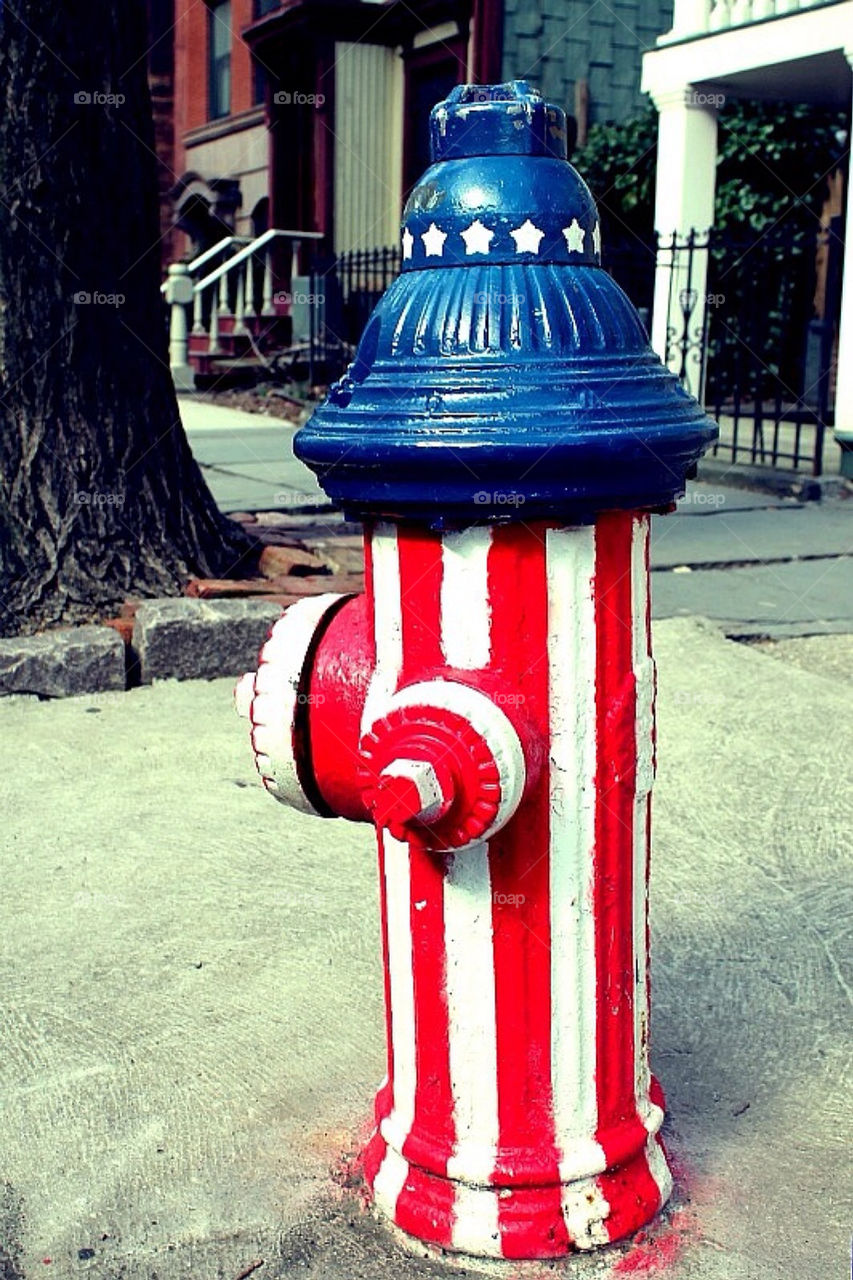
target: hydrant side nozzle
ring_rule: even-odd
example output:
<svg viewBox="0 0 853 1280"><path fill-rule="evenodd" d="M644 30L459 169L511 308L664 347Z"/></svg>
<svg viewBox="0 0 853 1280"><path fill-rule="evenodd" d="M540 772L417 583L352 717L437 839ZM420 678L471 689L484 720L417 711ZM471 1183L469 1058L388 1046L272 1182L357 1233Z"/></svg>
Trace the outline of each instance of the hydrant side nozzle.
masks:
<svg viewBox="0 0 853 1280"><path fill-rule="evenodd" d="M331 816L318 794L305 748L307 737L304 724L309 710L304 688L310 675L311 656L320 637L334 615L352 596L328 593L324 595L304 598L288 608L271 629L269 637L260 652L257 672L244 675L234 691L238 708L251 722L251 740L257 768L268 791L278 800L313 816Z"/></svg>

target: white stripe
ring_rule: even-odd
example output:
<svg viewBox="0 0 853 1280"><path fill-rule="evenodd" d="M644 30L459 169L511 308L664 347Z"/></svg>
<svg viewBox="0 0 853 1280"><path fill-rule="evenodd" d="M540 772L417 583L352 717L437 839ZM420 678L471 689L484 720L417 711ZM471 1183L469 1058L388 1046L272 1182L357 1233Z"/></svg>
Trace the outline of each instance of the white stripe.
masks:
<svg viewBox="0 0 853 1280"><path fill-rule="evenodd" d="M381 835L384 853L387 932L391 1014L391 1034L393 1057L393 1109L381 1124L381 1132L389 1144L400 1150L409 1134L415 1114L416 1072L415 1036L415 1012L412 941L410 918L410 852L408 844L395 840L386 830Z"/></svg>
<svg viewBox="0 0 853 1280"><path fill-rule="evenodd" d="M495 993L491 889L487 844L479 841L453 856L444 878L444 915L450 1080L453 1099L456 1144L447 1166L448 1176L475 1183L488 1184L494 1172L499 1134Z"/></svg>
<svg viewBox="0 0 853 1280"><path fill-rule="evenodd" d="M488 586L488 557L493 531L487 527L473 527L462 531L443 534L442 541L441 619L441 648L448 666L464 669L478 669L488 666L491 657L490 634L491 613Z"/></svg>
<svg viewBox="0 0 853 1280"><path fill-rule="evenodd" d="M585 1178L562 1188L561 1203L562 1211L570 1241L577 1249L588 1250L609 1243L609 1234L606 1223L610 1213L610 1206L595 1178Z"/></svg>
<svg viewBox="0 0 853 1280"><path fill-rule="evenodd" d="M649 1170L653 1179L657 1185L660 1195L660 1208L668 1201L673 1189L673 1180L662 1148L657 1137L651 1136L647 1145L646 1153Z"/></svg>
<svg viewBox="0 0 853 1280"><path fill-rule="evenodd" d="M381 1184L384 1205L392 1216L396 1197L403 1184L409 1166L399 1153L409 1133L414 1118L416 1077L413 963L410 918L410 855L408 845L394 840L386 830L379 834L383 842L385 873L385 899L391 1016L391 1043L393 1055L393 1109L380 1126L389 1148L374 1185ZM385 712L389 699L396 689L402 667L402 614L398 540L395 526L381 522L372 529L370 540L374 608L375 664L362 716L361 729L364 734L376 719Z"/></svg>
<svg viewBox="0 0 853 1280"><path fill-rule="evenodd" d="M570 1181L604 1170L604 1154L595 1139L597 1112L595 1079L596 985L593 868L595 829L594 784L596 767L595 710L596 641L594 596L595 536L594 526L548 530L546 536L546 565L548 596L548 671L551 750L550 763L550 797L551 1057L551 1069L556 1141L561 1153L561 1180Z"/></svg>
<svg viewBox="0 0 853 1280"><path fill-rule="evenodd" d="M499 1223L499 1201L497 1192L481 1187L458 1184L455 1189L454 1219L452 1231L452 1247L461 1252L467 1252L475 1256L503 1257Z"/></svg>
<svg viewBox="0 0 853 1280"><path fill-rule="evenodd" d="M397 1201L405 1183L409 1170L408 1162L395 1150L389 1146L374 1180L373 1191L375 1204L393 1220L395 1216Z"/></svg>
<svg viewBox="0 0 853 1280"><path fill-rule="evenodd" d="M653 744L655 679L654 666L651 656L651 641L648 631L649 586L647 568L647 545L649 533L649 516L641 515L634 520L631 557L632 631L633 665L636 683L636 740L637 762L637 793L647 793L653 784Z"/></svg>
<svg viewBox="0 0 853 1280"><path fill-rule="evenodd" d="M374 607L375 665L364 706L361 723L362 734L366 733L375 720L385 714L388 700L396 689L402 667L402 618L399 552L396 528L391 524L379 523L373 528L370 538Z"/></svg>
<svg viewBox="0 0 853 1280"><path fill-rule="evenodd" d="M650 1128L657 1128L662 1117L652 1116L653 1109L648 1097L650 1082L648 1051L649 1016L647 979L648 967L646 926L648 905L647 864L647 821L653 762L654 672L650 651L647 611L648 604L647 543L649 532L649 517L643 514L634 520L631 559L632 622L632 649L636 691L636 723L635 728L637 763L633 843L633 875L634 1025L634 1073L636 1102L639 1115Z"/></svg>

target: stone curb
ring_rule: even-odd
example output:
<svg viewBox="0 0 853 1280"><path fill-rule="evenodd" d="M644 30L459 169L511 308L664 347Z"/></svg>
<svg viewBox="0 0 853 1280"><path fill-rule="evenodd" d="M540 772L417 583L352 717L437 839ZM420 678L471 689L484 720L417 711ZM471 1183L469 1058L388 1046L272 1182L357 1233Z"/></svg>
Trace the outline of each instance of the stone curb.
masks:
<svg viewBox="0 0 853 1280"><path fill-rule="evenodd" d="M45 697L60 697L112 690L123 690L126 686L126 650L121 638L116 631L106 626L90 625L48 632L35 636L0 639L0 694L27 694Z"/></svg>
<svg viewBox="0 0 853 1280"><path fill-rule="evenodd" d="M17 694L53 698L120 690L165 678L200 679L238 675L256 666L258 654L272 625L282 613L282 605L270 601L244 598L213 600L167 598L144 601L136 610L131 641L127 646L117 630L107 625L87 625L25 637L0 639L0 696Z"/></svg>
<svg viewBox="0 0 853 1280"><path fill-rule="evenodd" d="M145 600L135 612L132 645L138 665L139 680L144 684L164 678L191 679L238 675L256 666L258 653L273 623L281 616L282 605L267 601L247 598L206 600L187 598Z"/></svg>
<svg viewBox="0 0 853 1280"><path fill-rule="evenodd" d="M814 477L801 472L786 472L764 467L728 463L712 458L702 460L699 464L697 478L700 482L725 485L730 487L767 493L780 497L792 497L802 502L853 497L853 483L840 475L826 475Z"/></svg>

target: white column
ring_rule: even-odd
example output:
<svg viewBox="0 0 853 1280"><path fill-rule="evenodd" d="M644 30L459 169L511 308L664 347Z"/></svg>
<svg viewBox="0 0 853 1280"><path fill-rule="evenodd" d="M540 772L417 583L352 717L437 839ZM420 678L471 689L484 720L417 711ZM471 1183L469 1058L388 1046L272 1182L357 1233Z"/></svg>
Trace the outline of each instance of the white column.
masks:
<svg viewBox="0 0 853 1280"><path fill-rule="evenodd" d="M170 366L176 390L194 390L194 371L188 361L188 335L187 308L193 301L193 285L185 263L171 263L168 269L166 292L166 300L170 307Z"/></svg>
<svg viewBox="0 0 853 1280"><path fill-rule="evenodd" d="M264 317L276 316L273 298L273 276L272 247L268 246L265 250L262 313Z"/></svg>
<svg viewBox="0 0 853 1280"><path fill-rule="evenodd" d="M233 334L245 334L247 331L244 321L245 313L245 278L242 269L238 268L235 273L236 275L236 300L235 304Z"/></svg>
<svg viewBox="0 0 853 1280"><path fill-rule="evenodd" d="M255 290L254 260L251 256L246 260L245 279L245 315L252 318L256 315Z"/></svg>
<svg viewBox="0 0 853 1280"><path fill-rule="evenodd" d="M707 252L699 251L693 255L691 277L688 283L686 251L674 256L667 246L675 235L679 242L695 229L702 241L713 223L717 145L717 111L709 93L699 92L684 84L673 91L649 89L659 113L655 222L663 247L658 256L651 341L656 352L677 372L681 371L685 324L680 298L688 288L697 295L688 319L689 337L693 339L704 324L707 264ZM686 384L700 398L704 371L691 351L686 362Z"/></svg>
<svg viewBox="0 0 853 1280"><path fill-rule="evenodd" d="M853 478L853 169L848 177L846 225L848 229L844 254L840 324L839 329L835 407L835 436L842 449L841 470L844 475ZM848 60L853 67L853 47L844 50Z"/></svg>
<svg viewBox="0 0 853 1280"><path fill-rule="evenodd" d="M195 291L194 298L193 326L192 331L193 335L203 335L205 331L203 323L203 295L201 291Z"/></svg>

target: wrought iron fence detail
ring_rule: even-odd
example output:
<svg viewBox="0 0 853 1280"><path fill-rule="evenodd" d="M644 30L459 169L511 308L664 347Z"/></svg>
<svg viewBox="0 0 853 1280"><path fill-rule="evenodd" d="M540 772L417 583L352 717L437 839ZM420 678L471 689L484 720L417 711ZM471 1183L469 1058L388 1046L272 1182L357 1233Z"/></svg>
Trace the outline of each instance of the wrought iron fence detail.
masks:
<svg viewBox="0 0 853 1280"><path fill-rule="evenodd" d="M843 248L839 218L817 234L804 234L802 227L775 227L766 232L718 230L659 238L654 246L659 270L669 274L666 301L666 361L720 423L721 435L715 452L736 462L822 471L825 430L833 422L834 368Z"/></svg>

